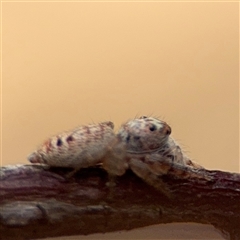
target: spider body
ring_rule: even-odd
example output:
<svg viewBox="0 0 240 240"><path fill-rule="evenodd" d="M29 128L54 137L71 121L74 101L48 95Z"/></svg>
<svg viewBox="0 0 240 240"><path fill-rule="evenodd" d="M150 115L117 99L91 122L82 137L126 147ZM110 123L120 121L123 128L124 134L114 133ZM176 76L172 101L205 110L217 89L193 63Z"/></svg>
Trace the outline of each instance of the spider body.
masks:
<svg viewBox="0 0 240 240"><path fill-rule="evenodd" d="M104 122L97 124L92 124L79 127L72 130L61 133L50 138L39 147L36 151L29 155L28 159L32 163L41 163L57 167L70 167L74 169L73 174L81 168L85 168L90 166L94 166L101 163L104 169L108 172L110 176L121 176L130 168L136 175L152 186L162 191L165 195L169 196L168 190L161 178L163 175L170 174L176 177L199 177L197 171L203 167L191 161L183 152L180 147L171 136L171 128L167 123L156 118L143 116L124 123L120 128L116 135L113 130L114 126L112 122Z"/></svg>

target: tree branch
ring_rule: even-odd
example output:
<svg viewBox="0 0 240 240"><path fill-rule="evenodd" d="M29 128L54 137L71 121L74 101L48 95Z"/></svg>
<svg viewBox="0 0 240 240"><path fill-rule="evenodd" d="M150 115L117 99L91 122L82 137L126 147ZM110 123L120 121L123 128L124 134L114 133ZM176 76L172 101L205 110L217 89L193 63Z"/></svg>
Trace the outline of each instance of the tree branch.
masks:
<svg viewBox="0 0 240 240"><path fill-rule="evenodd" d="M151 187L136 176L129 170L123 176L115 178L115 187L109 187L107 173L100 167L81 169L71 180L64 177L71 170L60 168L50 168L33 165L24 165L22 166L10 166L1 168L0 193L0 239L8 240L31 239L58 236L64 236L97 233L131 229L155 224L175 222L192 222L210 224L222 231L226 239L236 240L240 238L240 174L218 171L200 170L198 174L207 176L209 180L193 177L180 179L170 174L161 177L174 198L169 199L159 191Z"/></svg>

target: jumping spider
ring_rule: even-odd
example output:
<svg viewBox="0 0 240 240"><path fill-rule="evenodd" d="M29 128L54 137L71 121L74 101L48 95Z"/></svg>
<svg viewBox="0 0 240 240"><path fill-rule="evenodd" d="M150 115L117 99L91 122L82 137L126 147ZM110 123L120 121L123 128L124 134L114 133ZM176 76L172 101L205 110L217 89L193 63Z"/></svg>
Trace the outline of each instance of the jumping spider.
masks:
<svg viewBox="0 0 240 240"><path fill-rule="evenodd" d="M92 124L78 127L73 130L59 134L50 138L37 149L36 151L29 155L28 160L32 163L42 163L50 166L63 167L69 167L74 168L74 172L82 168L84 168L102 163L103 168L112 176L120 176L124 174L126 170L130 168L136 175L152 186L160 190L168 196L168 191L161 179L161 175L171 174L177 177L189 177L187 176L199 177L197 171L203 167L191 161L182 151L180 147L172 137L170 137L171 129L167 123L156 118L143 116L142 117L131 120L121 126L117 134L113 132L114 125L111 121L97 124Z"/></svg>

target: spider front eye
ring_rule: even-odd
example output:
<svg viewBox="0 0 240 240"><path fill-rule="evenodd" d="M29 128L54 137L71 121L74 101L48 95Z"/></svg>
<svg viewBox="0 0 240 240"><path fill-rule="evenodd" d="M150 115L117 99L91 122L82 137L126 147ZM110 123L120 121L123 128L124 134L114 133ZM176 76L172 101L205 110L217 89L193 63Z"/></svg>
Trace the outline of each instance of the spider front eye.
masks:
<svg viewBox="0 0 240 240"><path fill-rule="evenodd" d="M149 127L150 132L151 131L155 131L156 130L156 126L154 125L153 125Z"/></svg>
<svg viewBox="0 0 240 240"><path fill-rule="evenodd" d="M61 139L59 137L56 144L57 146L61 146L63 143Z"/></svg>

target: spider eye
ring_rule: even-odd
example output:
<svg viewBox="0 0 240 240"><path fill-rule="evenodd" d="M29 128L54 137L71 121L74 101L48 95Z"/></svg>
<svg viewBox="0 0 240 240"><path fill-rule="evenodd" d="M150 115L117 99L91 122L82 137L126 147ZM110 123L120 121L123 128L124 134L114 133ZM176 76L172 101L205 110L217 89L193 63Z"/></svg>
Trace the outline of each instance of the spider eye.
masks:
<svg viewBox="0 0 240 240"><path fill-rule="evenodd" d="M67 137L66 141L69 142L73 141L74 139L71 135Z"/></svg>
<svg viewBox="0 0 240 240"><path fill-rule="evenodd" d="M166 128L166 134L169 135L171 134L171 129L168 125Z"/></svg>
<svg viewBox="0 0 240 240"><path fill-rule="evenodd" d="M59 137L56 144L57 146L61 146L63 143L61 139Z"/></svg>
<svg viewBox="0 0 240 240"><path fill-rule="evenodd" d="M140 138L140 136L134 136L134 140L139 140Z"/></svg>
<svg viewBox="0 0 240 240"><path fill-rule="evenodd" d="M154 125L153 125L149 127L150 132L151 131L155 131L156 130L156 126Z"/></svg>

